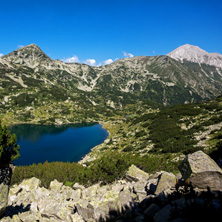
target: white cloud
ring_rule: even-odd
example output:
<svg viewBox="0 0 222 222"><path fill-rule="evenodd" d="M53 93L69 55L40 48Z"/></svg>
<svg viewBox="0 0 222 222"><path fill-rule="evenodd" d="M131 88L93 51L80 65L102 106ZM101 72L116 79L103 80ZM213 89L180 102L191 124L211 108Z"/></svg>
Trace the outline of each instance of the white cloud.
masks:
<svg viewBox="0 0 222 222"><path fill-rule="evenodd" d="M110 64L114 62L112 59L108 59L102 62L104 63L102 64L106 65Z"/></svg>
<svg viewBox="0 0 222 222"><path fill-rule="evenodd" d="M135 56L131 53L128 53L124 51L123 50L123 55L128 58L131 58Z"/></svg>
<svg viewBox="0 0 222 222"><path fill-rule="evenodd" d="M16 47L20 48L24 47L24 45L20 45L20 44Z"/></svg>
<svg viewBox="0 0 222 222"><path fill-rule="evenodd" d="M60 60L66 63L82 63L92 66L96 66L98 67L103 65L107 65L113 63L113 62L118 60L120 58L115 58L115 60L111 59L108 59L98 63L98 65L95 59L87 59L83 61L84 60L79 60L78 56L77 55L73 55L75 56L64 59L62 59Z"/></svg>
<svg viewBox="0 0 222 222"><path fill-rule="evenodd" d="M125 52L123 52L123 55L126 57L129 55Z"/></svg>
<svg viewBox="0 0 222 222"><path fill-rule="evenodd" d="M91 66L96 66L96 60L94 59L88 59L82 62L84 63Z"/></svg>
<svg viewBox="0 0 222 222"><path fill-rule="evenodd" d="M99 67L100 66L104 65L108 65L114 62L115 61L117 60L112 61L114 60L111 59L107 59L107 60L101 62L100 61L98 65L95 65Z"/></svg>
<svg viewBox="0 0 222 222"><path fill-rule="evenodd" d="M80 62L77 56L75 54L74 56L66 59L61 60L66 63L79 63Z"/></svg>
<svg viewBox="0 0 222 222"><path fill-rule="evenodd" d="M4 56L1 52L0 54L0 57Z"/></svg>

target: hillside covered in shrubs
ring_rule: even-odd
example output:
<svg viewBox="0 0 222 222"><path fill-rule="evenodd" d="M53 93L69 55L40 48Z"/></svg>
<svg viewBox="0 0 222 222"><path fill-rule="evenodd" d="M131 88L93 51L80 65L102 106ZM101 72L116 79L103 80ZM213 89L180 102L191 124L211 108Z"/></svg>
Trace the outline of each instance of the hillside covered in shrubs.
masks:
<svg viewBox="0 0 222 222"><path fill-rule="evenodd" d="M17 166L12 179L12 183L17 183L26 178L35 177L39 178L47 188L51 180L56 179L67 184L71 184L78 182L87 185L91 185L100 181L104 183L109 183L117 179L124 177L126 170L132 163L147 172L151 173L163 170L177 172L178 166L185 155L194 152L198 150L202 150L212 156L218 162L220 161L222 145L222 121L222 96L218 98L200 103L180 105L153 109L148 108L135 111L130 105L121 115L117 112L112 118L106 117L106 121L103 126L109 131L110 135L108 139L102 144L96 147L79 163L61 163L59 162L39 164L34 164L30 166Z"/></svg>

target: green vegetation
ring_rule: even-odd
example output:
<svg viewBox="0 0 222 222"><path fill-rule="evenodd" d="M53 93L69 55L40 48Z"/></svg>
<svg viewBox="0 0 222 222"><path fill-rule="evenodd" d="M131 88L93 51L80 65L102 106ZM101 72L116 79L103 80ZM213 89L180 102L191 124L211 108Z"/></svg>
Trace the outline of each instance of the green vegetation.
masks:
<svg viewBox="0 0 222 222"><path fill-rule="evenodd" d="M63 163L57 162L40 164L28 166L17 166L13 175L12 183L19 183L24 179L34 176L41 179L43 186L47 187L52 180L56 179L70 186L76 181L87 186L96 182L108 183L123 177L129 166L133 164L150 173L161 170L176 171L178 165L185 154L201 149L210 154L219 161L222 156L222 96L213 100L197 103L193 103L207 99L213 98L221 93L222 83L220 73L215 67L187 62L181 63L167 56L137 57L117 61L107 66L99 67L92 67L82 64L67 64L52 60L36 46L28 46L2 57L8 65L0 64L0 118L5 125L20 123L60 124L72 123L99 122L111 133L106 142L93 149L84 163L88 167L75 163ZM6 128L0 124L0 162L12 161L19 157L19 147L16 143L16 139ZM12 61L23 61L19 65ZM191 102L193 104L177 105ZM31 63L35 68L28 67Z"/></svg>
<svg viewBox="0 0 222 222"><path fill-rule="evenodd" d="M22 181L23 179L33 177L33 176L39 178L42 182L42 186L48 187L51 181L55 179L68 185L73 185L76 181L87 186L91 185L95 183L100 182L104 184L109 183L124 177L125 173L131 164L134 164L147 172L151 173L162 170L172 171L176 172L179 162L175 163L175 162L170 161L169 155L153 155L147 156L133 155L128 153L114 152L110 151L101 157L97 160L93 162L87 167L74 162L72 163L54 162L50 163L46 162L43 164L35 164L28 166L18 166L16 167L12 177L12 184L18 183Z"/></svg>
<svg viewBox="0 0 222 222"><path fill-rule="evenodd" d="M93 158L85 163L86 166L76 163L61 163L59 162L39 164L34 164L30 166L17 166L12 179L12 183L19 183L24 179L34 176L41 179L43 186L48 187L50 182L55 179L70 186L74 183L78 182L87 186L98 182L109 183L113 181L124 177L126 171L132 163L147 172L151 173L162 170L171 171L176 172L181 159L183 159L185 154L201 149L208 153L213 157L222 157L221 153L222 147L222 125L221 121L222 107L222 97L218 97L217 99L209 101L193 104L179 105L153 109L148 105L144 103L139 103L136 105L127 105L122 111L118 110L111 113L106 109L102 114L102 109L96 118L104 120L103 125L110 133L109 139L104 143L94 149L88 156ZM73 112L69 105L61 105L62 110L69 115ZM96 160L93 160L95 156Z"/></svg>
<svg viewBox="0 0 222 222"><path fill-rule="evenodd" d="M182 130L178 123L181 118L185 116L195 116L201 113L201 109L195 109L191 104L186 106L174 106L167 109L164 109L158 113L152 121L149 128L150 130L150 134L149 138L156 144L152 152L174 153L181 152L185 154L193 152L201 148L193 146L198 143L193 138L192 129L188 130Z"/></svg>
<svg viewBox="0 0 222 222"><path fill-rule="evenodd" d="M135 105L126 106L124 110L115 112L113 113L113 117L108 118L101 124L109 131L110 135L107 141L94 149L88 156L86 160L87 162L99 157L106 156L109 151L119 152L131 155L138 155L142 157L150 156L155 157L161 157L161 155L168 155L169 161L178 161L184 158L184 155L198 150L202 150L209 154L218 148L217 144L221 137L220 133L222 128L221 116L222 112L222 97L219 97L214 100L191 104L179 105L154 109L147 107L142 103Z"/></svg>
<svg viewBox="0 0 222 222"><path fill-rule="evenodd" d="M187 154L204 148L198 145L199 140L197 139L197 135L203 133L201 132L210 131L206 134L216 135L215 138L219 138L221 134L216 134L217 131L210 130L215 126L219 125L217 126L220 128L222 117L222 108L221 104L222 98L218 97L216 100L208 101L197 104L193 104L179 105L163 108L157 113L153 113L145 114L138 116L134 117L130 126L140 125L140 127L135 134L136 138L141 137L140 141L144 137L147 131L147 140L151 140L155 147L149 152L156 153L182 153ZM209 131L209 127L211 127Z"/></svg>
<svg viewBox="0 0 222 222"><path fill-rule="evenodd" d="M8 129L7 131L7 127L1 124L1 121L0 123L0 162L1 164L5 164L9 163L14 160L16 160L19 156L19 145L16 144L16 137L13 133L12 135Z"/></svg>
<svg viewBox="0 0 222 222"><path fill-rule="evenodd" d="M117 112L121 112L128 106L134 104L136 107L138 103L156 103L160 105L169 105L182 104L186 102L196 102L208 98L212 98L222 92L221 91L222 82L219 73L215 67L207 66L189 63L182 64L167 56L141 57L135 57L130 59L117 61L107 66L99 67L92 67L82 64L65 64L61 62L51 60L41 49L33 45L13 52L7 55L2 58L8 66L0 64L0 118L4 124L12 124L24 122L41 123L55 123L60 122L64 123L77 122L85 122L95 120L103 120L104 116L113 116L113 111ZM209 76L215 77L215 81L209 80ZM206 72L207 76L203 73Z"/></svg>

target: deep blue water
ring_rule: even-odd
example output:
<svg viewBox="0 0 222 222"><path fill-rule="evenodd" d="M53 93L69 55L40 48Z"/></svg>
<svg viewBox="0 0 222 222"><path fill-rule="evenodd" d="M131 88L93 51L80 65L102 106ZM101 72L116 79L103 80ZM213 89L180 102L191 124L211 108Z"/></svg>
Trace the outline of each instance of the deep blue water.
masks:
<svg viewBox="0 0 222 222"><path fill-rule="evenodd" d="M16 165L29 165L33 163L43 163L46 161L50 162L54 161L71 162L76 162L82 159L86 154L90 152L91 148L104 142L104 141L108 136L108 132L104 129L99 124L79 125L63 125L59 126L51 125L44 125L24 124L16 125L9 128L11 132L16 134L17 138L17 142L20 146L20 157L13 163Z"/></svg>

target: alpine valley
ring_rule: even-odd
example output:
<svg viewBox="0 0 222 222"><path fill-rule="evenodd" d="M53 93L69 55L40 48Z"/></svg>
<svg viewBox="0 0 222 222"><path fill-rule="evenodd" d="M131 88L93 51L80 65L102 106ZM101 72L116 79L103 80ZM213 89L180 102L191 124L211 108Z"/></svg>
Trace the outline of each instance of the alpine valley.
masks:
<svg viewBox="0 0 222 222"><path fill-rule="evenodd" d="M166 56L157 56L151 57L143 56L121 59L111 64L98 67L89 66L85 64L71 63L65 63L59 60L53 60L46 55L37 45L32 44L11 52L7 55L0 58L0 116L3 122L8 124L21 122L44 123L61 123L98 121L105 120L101 117L113 115L114 112L125 110L127 106L134 104L138 107L161 105L165 106L178 104L191 103L216 97L220 95L222 90L222 55L208 53L195 46L186 45L179 48L170 53ZM196 59L200 57L200 61Z"/></svg>
<svg viewBox="0 0 222 222"><path fill-rule="evenodd" d="M151 138L157 130L156 137L160 137L158 127L169 133L176 126L175 131L186 130L179 135L179 141L183 141L183 145L177 142L177 148L172 144L171 152L175 153L188 150L187 146L193 146L196 142L192 139L186 144L187 138L196 138L192 133L199 133L192 129L196 124L204 126L204 121L208 121L212 117L221 119L220 109L215 110L204 108L203 102L200 108L194 103L215 98L222 94L222 55L215 53L208 53L198 47L187 44L176 49L165 56L143 56L121 59L108 65L97 67L76 63L65 63L59 60L52 60L35 43L16 50L0 58L0 118L5 125L22 123L61 124L73 123L100 122L110 132L109 145L103 144L98 148L105 147L133 152L149 152L154 147L161 150L163 146L159 143L155 145L155 138ZM165 129L167 121L165 116L162 121L155 123L155 119L161 120L164 112L168 112L173 117L173 123L169 123L169 129ZM92 151L83 161L94 159L98 156L99 151L93 158L88 158L96 151ZM178 110L188 110L188 113L174 110L175 105L179 105ZM204 103L211 103L216 100L220 108L220 98ZM157 129L151 130L157 124ZM168 143L173 139L167 138ZM220 125L215 128L220 130Z"/></svg>
<svg viewBox="0 0 222 222"><path fill-rule="evenodd" d="M10 191L9 201L10 205L6 210L6 217L2 221L109 221L104 219L110 213L118 208L130 216L125 215L119 220L114 220L112 214L111 221L169 221L170 213L175 212L172 221L186 221L186 208L194 209L190 215L199 215L206 211L208 216L213 215L218 218L221 213L221 193L212 195L208 192L201 197L199 188L206 187L221 190L222 171L206 154L221 165L222 154L222 55L215 53L208 53L196 46L186 44L163 56L143 56L121 59L108 65L97 67L76 63L65 63L59 60L53 60L49 57L35 44L31 44L10 53L0 58L0 118L3 124L8 125L23 123L48 124L56 125L74 123L100 122L109 132L109 137L100 145L96 147L78 163L70 163L56 162L25 166L17 166L14 171L11 184L15 184ZM186 184L184 180L192 179L200 184L195 191ZM39 188L40 180L45 188ZM180 195L173 193L173 189L178 191ZM176 176L165 172L173 172ZM182 177L178 170L179 164ZM62 184L74 187L68 188ZM189 195L195 193L195 198ZM180 216L181 209L185 211ZM206 195L210 196L209 203ZM178 188L182 185L184 189ZM169 193L173 195L168 198Z"/></svg>

